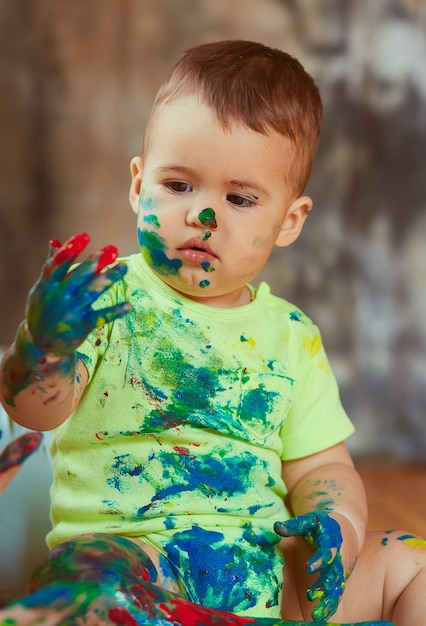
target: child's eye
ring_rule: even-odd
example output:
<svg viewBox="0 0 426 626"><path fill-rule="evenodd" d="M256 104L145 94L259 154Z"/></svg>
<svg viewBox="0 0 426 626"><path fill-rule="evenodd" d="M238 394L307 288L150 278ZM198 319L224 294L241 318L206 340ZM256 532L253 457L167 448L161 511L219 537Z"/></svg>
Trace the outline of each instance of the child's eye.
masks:
<svg viewBox="0 0 426 626"><path fill-rule="evenodd" d="M236 206L241 207L250 207L255 206L255 203L250 199L244 196L242 196L235 194L230 194L226 197L228 201Z"/></svg>
<svg viewBox="0 0 426 626"><path fill-rule="evenodd" d="M181 194L182 193L186 193L192 190L191 186L187 183L183 181L170 181L166 183L165 182L166 189L167 188L174 192L175 193Z"/></svg>

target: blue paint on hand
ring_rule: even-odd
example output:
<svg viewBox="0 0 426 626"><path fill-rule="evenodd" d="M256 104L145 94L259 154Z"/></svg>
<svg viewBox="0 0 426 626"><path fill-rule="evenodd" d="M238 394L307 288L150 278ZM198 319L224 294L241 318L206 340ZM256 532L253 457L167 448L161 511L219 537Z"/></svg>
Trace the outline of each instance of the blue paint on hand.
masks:
<svg viewBox="0 0 426 626"><path fill-rule="evenodd" d="M295 517L285 522L276 522L274 526L275 532L283 537L300 536L314 548L314 554L308 561L306 565L307 571L312 574L319 573L316 582L307 589L306 596L311 601L320 600L312 612L313 620L325 620L336 611L345 587L346 577L341 557L340 550L342 542L342 537L339 524L325 512L317 511Z"/></svg>

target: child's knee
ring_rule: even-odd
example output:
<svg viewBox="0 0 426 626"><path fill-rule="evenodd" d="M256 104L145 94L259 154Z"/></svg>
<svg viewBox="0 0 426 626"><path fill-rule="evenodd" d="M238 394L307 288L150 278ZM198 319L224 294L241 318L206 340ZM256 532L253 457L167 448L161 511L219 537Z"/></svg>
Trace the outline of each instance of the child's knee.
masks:
<svg viewBox="0 0 426 626"><path fill-rule="evenodd" d="M409 569L414 566L417 568L426 566L426 540L418 536L410 534L404 531L392 530L376 531L367 533L367 537L364 551L367 555L371 555L379 561L384 563L386 567L390 566L393 571L396 568L404 567Z"/></svg>
<svg viewBox="0 0 426 626"><path fill-rule="evenodd" d="M354 573L356 578L363 579L362 583L369 592L367 597L371 598L378 595L383 607L383 614L389 618L392 614L397 601L415 578L422 573L426 577L426 540L402 531L368 531L365 545L359 559Z"/></svg>
<svg viewBox="0 0 426 626"><path fill-rule="evenodd" d="M121 536L105 534L95 534L77 537L64 542L53 548L36 569L31 579L30 586L31 591L53 584L74 582L83 583L105 584L109 587L136 586L142 581L161 586L167 577L168 582L166 586L169 590L173 583L169 579L172 575L163 563L165 559L149 546L144 551L143 544Z"/></svg>

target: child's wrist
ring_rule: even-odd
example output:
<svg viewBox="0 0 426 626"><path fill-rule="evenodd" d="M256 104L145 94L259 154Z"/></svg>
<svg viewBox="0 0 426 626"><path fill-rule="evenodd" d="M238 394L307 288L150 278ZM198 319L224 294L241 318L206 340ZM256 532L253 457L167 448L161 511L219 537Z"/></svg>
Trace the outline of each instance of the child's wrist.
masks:
<svg viewBox="0 0 426 626"><path fill-rule="evenodd" d="M346 575L349 576L352 572L358 558L360 550L359 540L357 531L351 521L343 514L333 511L330 516L339 524L342 537L342 545L340 549Z"/></svg>
<svg viewBox="0 0 426 626"><path fill-rule="evenodd" d="M19 326L16 334L14 346L14 352L27 364L29 368L39 368L43 369L46 365L53 364L60 361L63 361L69 358L68 356L58 356L52 353L46 351L36 344L33 339L29 330L26 319Z"/></svg>
<svg viewBox="0 0 426 626"><path fill-rule="evenodd" d="M14 397L27 387L33 383L47 378L57 373L67 376L73 374L76 358L75 353L64 356L58 356L46 352L34 343L25 320L18 327L13 345L3 358L2 369L2 384L5 388L5 399L8 404L14 405Z"/></svg>

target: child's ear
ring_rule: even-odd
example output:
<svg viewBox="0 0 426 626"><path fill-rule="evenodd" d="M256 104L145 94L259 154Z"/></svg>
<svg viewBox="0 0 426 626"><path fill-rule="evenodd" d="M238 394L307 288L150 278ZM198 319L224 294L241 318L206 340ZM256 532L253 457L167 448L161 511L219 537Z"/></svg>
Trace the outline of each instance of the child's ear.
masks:
<svg viewBox="0 0 426 626"><path fill-rule="evenodd" d="M291 204L286 213L275 243L276 246L283 247L288 246L294 242L299 236L308 213L312 209L313 203L311 198L307 196L300 196Z"/></svg>
<svg viewBox="0 0 426 626"><path fill-rule="evenodd" d="M129 193L129 198L130 204L134 213L138 215L139 207L139 200L141 188L143 171L143 160L141 156L136 156L131 159L130 165L131 181Z"/></svg>

